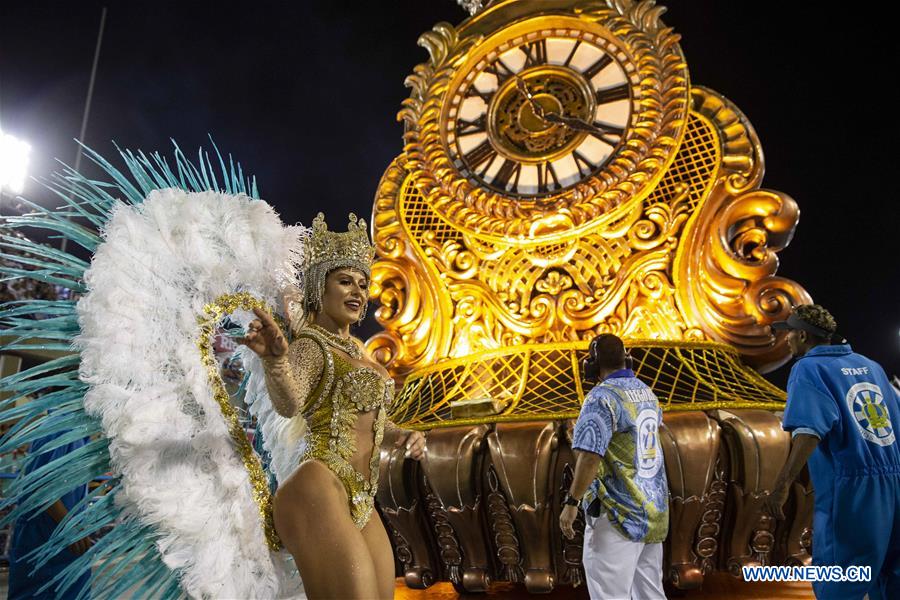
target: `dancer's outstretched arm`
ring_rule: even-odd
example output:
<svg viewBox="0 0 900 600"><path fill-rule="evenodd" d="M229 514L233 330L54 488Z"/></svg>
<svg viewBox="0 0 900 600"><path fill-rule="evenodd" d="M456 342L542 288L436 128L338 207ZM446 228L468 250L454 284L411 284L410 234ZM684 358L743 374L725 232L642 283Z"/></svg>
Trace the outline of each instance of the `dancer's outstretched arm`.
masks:
<svg viewBox="0 0 900 600"><path fill-rule="evenodd" d="M246 337L237 340L258 354L262 360L265 370L266 385L274 408L280 416L291 418L299 412L320 380L324 366L324 358L321 349L313 339L301 337L289 345L281 330L269 314L259 309L253 309L258 318L250 323Z"/></svg>

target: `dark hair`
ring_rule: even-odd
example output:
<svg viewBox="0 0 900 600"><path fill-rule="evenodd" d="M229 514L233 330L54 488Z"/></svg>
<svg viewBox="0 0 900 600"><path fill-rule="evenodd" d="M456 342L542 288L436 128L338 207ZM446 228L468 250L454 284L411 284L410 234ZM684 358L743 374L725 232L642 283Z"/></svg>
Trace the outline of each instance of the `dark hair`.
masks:
<svg viewBox="0 0 900 600"><path fill-rule="evenodd" d="M624 365L626 353L623 341L617 336L613 334L602 334L595 337L590 344L590 352L598 367L606 369L622 367Z"/></svg>
<svg viewBox="0 0 900 600"><path fill-rule="evenodd" d="M814 304L808 305L800 305L795 307L792 312L803 321L815 327L824 331L826 335L817 335L808 331L806 332L811 339L810 341L815 344L830 344L835 334L837 328L836 321L832 315L824 307Z"/></svg>
<svg viewBox="0 0 900 600"><path fill-rule="evenodd" d="M627 355L624 344L620 338L613 334L606 333L598 335L589 344L589 356L584 362L584 377L588 380L596 379L600 371L621 368L626 365L626 359Z"/></svg>

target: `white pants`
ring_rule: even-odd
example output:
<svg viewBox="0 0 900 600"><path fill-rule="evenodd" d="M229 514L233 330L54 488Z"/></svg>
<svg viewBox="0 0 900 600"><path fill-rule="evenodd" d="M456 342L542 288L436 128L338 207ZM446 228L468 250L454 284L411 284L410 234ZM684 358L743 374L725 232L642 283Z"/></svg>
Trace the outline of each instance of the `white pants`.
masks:
<svg viewBox="0 0 900 600"><path fill-rule="evenodd" d="M663 551L661 543L647 544L631 541L614 529L606 514L596 518L586 516L586 525L584 534L583 561L589 594L592 600L665 600L662 582L662 563Z"/></svg>

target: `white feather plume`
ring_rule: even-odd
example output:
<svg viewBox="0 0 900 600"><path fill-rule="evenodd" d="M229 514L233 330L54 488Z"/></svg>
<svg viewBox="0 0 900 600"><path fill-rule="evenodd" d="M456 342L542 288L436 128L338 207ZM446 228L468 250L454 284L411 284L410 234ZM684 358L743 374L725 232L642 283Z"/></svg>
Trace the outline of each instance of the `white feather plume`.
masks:
<svg viewBox="0 0 900 600"><path fill-rule="evenodd" d="M269 468L275 475L277 481L280 485L297 467L305 450L304 437L306 426L301 414L289 419L281 416L275 411L267 392L261 361L252 351L243 350L242 355L245 368L250 374L245 397L250 413L256 417L258 426L262 434L263 446L271 458Z"/></svg>
<svg viewBox="0 0 900 600"><path fill-rule="evenodd" d="M117 207L105 231L105 241L98 249L86 277L90 292L77 304L82 333L77 342L82 353L81 378L91 386L85 398L85 411L100 418L111 443L110 452L115 469L122 474L123 502L162 534L157 547L168 567L179 570L183 591L196 598L269 598L301 595L298 579L285 562L286 554L269 552L247 472L230 439L227 426L214 397L196 345L199 334L198 319L205 304L224 294L246 291L278 307L284 283L292 278L292 257L301 252L302 228L285 227L270 206L260 200L212 192L194 193L167 189L151 192L142 205ZM255 411L262 416L267 410L258 404Z"/></svg>

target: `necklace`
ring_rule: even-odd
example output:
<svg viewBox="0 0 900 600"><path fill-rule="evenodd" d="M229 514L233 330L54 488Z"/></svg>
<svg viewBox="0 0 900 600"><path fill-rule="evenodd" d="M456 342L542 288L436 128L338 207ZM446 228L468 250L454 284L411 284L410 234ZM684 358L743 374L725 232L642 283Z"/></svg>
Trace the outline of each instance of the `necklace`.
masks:
<svg viewBox="0 0 900 600"><path fill-rule="evenodd" d="M326 342L336 348L344 352L355 359L362 359L362 352L359 346L354 342L352 338L344 338L336 334L329 331L322 327L311 323L310 328L323 337Z"/></svg>

